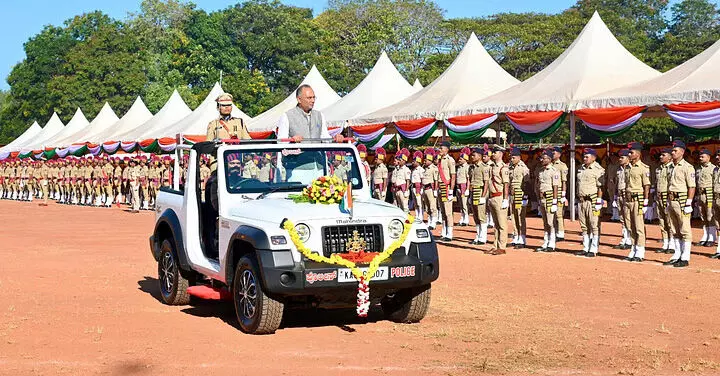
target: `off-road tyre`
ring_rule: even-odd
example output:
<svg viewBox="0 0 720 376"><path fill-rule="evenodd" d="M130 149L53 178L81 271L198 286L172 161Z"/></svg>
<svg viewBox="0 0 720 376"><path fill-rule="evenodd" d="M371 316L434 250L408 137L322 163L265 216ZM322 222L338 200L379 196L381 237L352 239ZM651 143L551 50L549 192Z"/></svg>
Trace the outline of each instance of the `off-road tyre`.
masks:
<svg viewBox="0 0 720 376"><path fill-rule="evenodd" d="M242 331L249 334L273 334L280 326L284 309L283 303L266 295L263 289L257 262L253 256L244 256L239 261L236 267L232 285L233 301L238 322Z"/></svg>
<svg viewBox="0 0 720 376"><path fill-rule="evenodd" d="M166 304L171 305L186 305L190 303L190 296L187 291L189 284L188 279L184 278L181 273L174 243L170 240L164 239L161 244L160 249L160 255L158 263L158 279L162 301Z"/></svg>
<svg viewBox="0 0 720 376"><path fill-rule="evenodd" d="M384 298L381 302L381 307L386 318L394 322L401 323L416 323L421 321L426 315L430 305L431 297L431 284L423 286L405 289L397 292L392 296Z"/></svg>

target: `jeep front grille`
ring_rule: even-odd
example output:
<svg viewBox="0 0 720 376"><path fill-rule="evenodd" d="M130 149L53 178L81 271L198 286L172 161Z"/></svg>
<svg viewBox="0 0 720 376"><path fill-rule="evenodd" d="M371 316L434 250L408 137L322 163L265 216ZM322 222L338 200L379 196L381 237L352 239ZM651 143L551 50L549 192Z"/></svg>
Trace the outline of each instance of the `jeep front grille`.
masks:
<svg viewBox="0 0 720 376"><path fill-rule="evenodd" d="M328 226L322 228L323 253L327 257L334 253L347 253L346 246L347 241L352 238L354 231L357 231L359 236L364 239L367 245L366 252L383 252L383 237L382 226L378 224L369 224L367 225L354 225Z"/></svg>

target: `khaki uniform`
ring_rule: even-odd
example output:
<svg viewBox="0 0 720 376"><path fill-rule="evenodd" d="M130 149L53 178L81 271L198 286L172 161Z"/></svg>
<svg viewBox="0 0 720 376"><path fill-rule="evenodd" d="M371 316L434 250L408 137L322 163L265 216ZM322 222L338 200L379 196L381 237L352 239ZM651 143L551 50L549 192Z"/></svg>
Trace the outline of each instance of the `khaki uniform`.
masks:
<svg viewBox="0 0 720 376"><path fill-rule="evenodd" d="M422 222L424 215L422 208L422 195L423 191L422 180L424 173L424 168L419 165L411 170L411 190L413 197L416 222Z"/></svg>
<svg viewBox="0 0 720 376"><path fill-rule="evenodd" d="M625 207L629 221L629 230L634 246L644 248L646 240L643 208L645 199L644 190L644 186L651 186L650 177L650 167L641 161L637 161L635 164L629 163L625 172L626 185L625 190ZM635 256L642 258L642 256Z"/></svg>
<svg viewBox="0 0 720 376"><path fill-rule="evenodd" d="M206 200L205 192L207 180L210 178L212 172L208 166L203 164L200 168L199 172L200 180L201 198L202 202L205 202Z"/></svg>
<svg viewBox="0 0 720 376"><path fill-rule="evenodd" d="M377 199L384 201L386 198L387 185L387 181L388 171L386 165L382 162L376 163L376 165L372 173L372 181L374 194Z"/></svg>
<svg viewBox="0 0 720 376"><path fill-rule="evenodd" d="M706 238L708 228L713 227L713 199L714 195L713 184L713 174L716 166L709 162L702 165L696 170L697 188L697 193L699 206L700 216L705 232L704 238ZM712 239L704 239L700 241L710 240Z"/></svg>
<svg viewBox="0 0 720 376"><path fill-rule="evenodd" d="M688 198L689 188L696 188L695 171L692 165L683 159L676 164L672 163L669 167L669 178L668 182L669 198L670 201L668 214L673 228L672 232L679 243L676 247L673 259L678 255L682 261L689 261L692 238L690 219L690 213L686 214L684 210Z"/></svg>
<svg viewBox="0 0 720 376"><path fill-rule="evenodd" d="M149 182L150 169L147 165L143 166L141 165L138 167L140 176L140 183L141 191L142 209L148 209L150 199L149 190L150 183Z"/></svg>
<svg viewBox="0 0 720 376"><path fill-rule="evenodd" d="M615 185L616 189L615 195L617 198L617 206L619 213L621 223L624 231L626 232L623 242L627 239L627 246L632 241L629 239L630 225L630 219L628 211L626 209L626 200L625 196L626 186L626 180L625 175L629 165L623 166L619 166L616 173Z"/></svg>
<svg viewBox="0 0 720 376"><path fill-rule="evenodd" d="M669 221L667 208L668 204L668 172L670 163L658 166L655 170L655 180L656 184L655 188L656 192L656 206L658 215L660 231L664 242L664 249L667 249L668 244L668 240L673 238L672 228Z"/></svg>
<svg viewBox="0 0 720 376"><path fill-rule="evenodd" d="M421 183L423 188L422 197L422 203L423 209L428 215L428 224L433 228L438 215L436 196L437 184L439 177L438 168L433 164L428 164L430 165L424 168Z"/></svg>
<svg viewBox="0 0 720 376"><path fill-rule="evenodd" d="M720 166L714 168L713 175L713 189L714 193L713 212L713 226L716 228L720 228L720 170ZM720 254L720 243L716 252Z"/></svg>
<svg viewBox="0 0 720 376"><path fill-rule="evenodd" d="M88 165L83 168L82 175L84 185L83 196L83 203L87 203L89 204L93 194L93 172L94 170L92 166Z"/></svg>
<svg viewBox="0 0 720 376"><path fill-rule="evenodd" d="M153 206L154 205L157 194L161 184L162 168L160 167L153 166L148 169L149 189L148 196L150 198L146 198L146 201L151 201Z"/></svg>
<svg viewBox="0 0 720 376"><path fill-rule="evenodd" d="M518 244L525 244L526 231L527 189L529 179L530 171L526 164L521 160L518 164L509 166L510 188L510 208L511 218L513 225L515 238L513 243Z"/></svg>
<svg viewBox="0 0 720 376"><path fill-rule="evenodd" d="M439 158L438 170L439 174L439 190L438 194L440 198L440 210L441 218L445 232L444 236L448 238L452 238L452 228L454 223L452 201L450 197L452 194L453 187L451 185L453 178L456 173L455 160L448 155Z"/></svg>
<svg viewBox="0 0 720 376"><path fill-rule="evenodd" d="M458 197L460 201L461 211L460 224L462 225L469 224L468 200L470 195L470 188L468 170L469 172L469 163L465 162L466 163L456 165L456 188L458 192Z"/></svg>
<svg viewBox="0 0 720 376"><path fill-rule="evenodd" d="M211 121L207 127L206 141L212 141L216 139L220 140L233 138L242 139L251 139L243 120L238 118L230 117L226 119L219 118Z"/></svg>
<svg viewBox="0 0 720 376"><path fill-rule="evenodd" d="M490 175L489 174L490 168L480 160L478 163L472 164L469 170L470 183L472 192L470 199L473 215L474 222L476 227L476 236L474 242L483 244L487 242L487 198L485 194L485 188L489 182Z"/></svg>
<svg viewBox="0 0 720 376"><path fill-rule="evenodd" d="M105 162L105 164L102 168L103 175L103 179L104 193L106 200L105 204L108 206L112 203L114 197L113 190L114 173L114 169L113 165L109 162Z"/></svg>
<svg viewBox="0 0 720 376"><path fill-rule="evenodd" d="M43 162L40 168L38 169L37 174L39 180L39 184L42 192L42 198L44 203L47 204L48 199L49 195L49 189L51 173L51 169Z"/></svg>
<svg viewBox="0 0 720 376"><path fill-rule="evenodd" d="M242 173L242 177L245 178L249 179L253 178L257 178L259 173L259 169L253 160L248 160L244 165Z"/></svg>
<svg viewBox="0 0 720 376"><path fill-rule="evenodd" d="M583 237L584 252L598 253L600 229L599 224L600 209L598 207L598 200L603 198L598 196L598 190L605 185L605 170L596 162L594 162L588 166L582 165L578 171L577 176L577 193L579 205L579 219Z"/></svg>
<svg viewBox="0 0 720 376"><path fill-rule="evenodd" d="M140 188L141 170L139 166L128 167L128 179L130 187L132 198L131 202L132 210L136 211L140 209Z"/></svg>
<svg viewBox="0 0 720 376"><path fill-rule="evenodd" d="M258 178L261 182L263 182L267 183L271 181L271 175L273 172L274 166L270 163L265 163L260 169L259 171Z"/></svg>
<svg viewBox="0 0 720 376"><path fill-rule="evenodd" d="M559 193L559 198L565 197L567 186L568 172L568 167L565 163L558 159L558 160L553 162L553 165L560 174L562 184ZM565 204L562 199L558 199L558 210L555 217L556 223L556 227L557 233L560 238L564 238L564 208Z"/></svg>
<svg viewBox="0 0 720 376"><path fill-rule="evenodd" d="M488 190L490 196L488 206L494 222L495 233L494 248L498 250L506 250L508 232L507 229L507 220L508 212L507 208L502 208L502 204L504 199L504 185L510 183L509 170L508 166L503 161L497 162L492 161L490 165L489 183Z"/></svg>
<svg viewBox="0 0 720 376"><path fill-rule="evenodd" d="M104 171L102 167L98 163L93 169L93 178L94 196L95 204L100 205L101 198L104 187L105 182L104 175Z"/></svg>
<svg viewBox="0 0 720 376"><path fill-rule="evenodd" d="M558 188L558 197L561 184L561 173L551 164L547 166L541 166L538 172L538 176L536 184L536 190L540 199L540 208L543 219L544 233L545 231L543 248L555 248L556 235L555 230L555 219L556 213L552 213L553 200L557 200L557 196L552 195L554 188Z"/></svg>
<svg viewBox="0 0 720 376"><path fill-rule="evenodd" d="M407 214L409 211L408 201L410 188L408 182L411 178L411 172L405 164L404 166L395 168L391 174L392 189L397 206Z"/></svg>

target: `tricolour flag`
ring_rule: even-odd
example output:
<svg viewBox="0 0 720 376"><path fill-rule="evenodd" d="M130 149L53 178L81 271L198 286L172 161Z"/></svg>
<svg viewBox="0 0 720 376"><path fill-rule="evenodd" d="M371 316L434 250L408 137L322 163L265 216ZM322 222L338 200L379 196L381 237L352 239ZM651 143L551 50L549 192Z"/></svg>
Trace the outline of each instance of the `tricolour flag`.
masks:
<svg viewBox="0 0 720 376"><path fill-rule="evenodd" d="M352 184L348 183L344 194L340 204L340 208L341 212L349 214L352 219L353 214L353 210L352 189Z"/></svg>

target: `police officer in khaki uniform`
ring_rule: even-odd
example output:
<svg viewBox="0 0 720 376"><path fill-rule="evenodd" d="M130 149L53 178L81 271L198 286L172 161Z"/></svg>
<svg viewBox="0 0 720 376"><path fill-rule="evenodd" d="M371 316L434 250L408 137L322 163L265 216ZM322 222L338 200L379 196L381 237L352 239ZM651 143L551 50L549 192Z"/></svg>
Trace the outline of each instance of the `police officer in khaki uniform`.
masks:
<svg viewBox="0 0 720 376"><path fill-rule="evenodd" d="M663 148L660 153L659 157L660 165L655 169L656 195L656 199L659 225L663 242L662 248L655 251L659 253L668 253L674 250L674 246L672 228L669 221L667 208L668 204L668 179L669 165L673 162L670 155L672 148Z"/></svg>
<svg viewBox="0 0 720 376"><path fill-rule="evenodd" d="M587 148L583 150L583 163L577 173L577 193L579 205L579 219L582 232L583 242L583 250L575 253L577 256L595 257L598 253L600 232L599 221L600 211L603 205L602 192L602 188L605 184L605 170L596 162L597 156L597 151L591 148Z"/></svg>
<svg viewBox="0 0 720 376"><path fill-rule="evenodd" d="M544 234L544 240L543 245L535 250L535 252L554 252L556 246L555 215L558 210L558 202L559 190L561 186L561 178L560 173L554 166L552 162L553 155L553 151L547 149L541 156L541 167L538 173L537 180L535 183L535 189L540 201L539 206L543 218Z"/></svg>
<svg viewBox="0 0 720 376"><path fill-rule="evenodd" d="M366 183L368 187L371 187L372 173L370 166L366 159L367 157L367 147L363 144L358 144L357 148L360 159L360 164L363 171L365 175Z"/></svg>
<svg viewBox="0 0 720 376"><path fill-rule="evenodd" d="M102 160L102 168L104 191L104 200L102 204L106 207L111 207L114 200L113 186L114 182L114 167L111 161L107 157Z"/></svg>
<svg viewBox="0 0 720 376"><path fill-rule="evenodd" d="M676 267L685 267L689 265L692 243L692 237L690 220L690 216L693 210L692 204L695 193L696 182L695 179L695 170L691 164L684 160L684 155L686 148L684 142L677 140L672 143L673 148L671 154L673 162L669 167L668 193L669 205L668 213L673 229L675 247L675 251L671 259L664 263L666 265L672 265Z"/></svg>
<svg viewBox="0 0 720 376"><path fill-rule="evenodd" d="M39 184L41 188L43 202L39 206L48 206L49 191L49 187L51 174L50 169L45 161L42 161L40 167L37 172L37 175L39 179Z"/></svg>
<svg viewBox="0 0 720 376"><path fill-rule="evenodd" d="M210 122L207 127L206 141L229 139L249 139L251 138L242 119L232 117L232 112L233 96L227 93L223 93L217 97L216 102L220 117Z"/></svg>
<svg viewBox="0 0 720 376"><path fill-rule="evenodd" d="M444 140L440 145L438 162L439 184L438 195L440 199L440 212L442 223L442 230L441 239L444 241L451 241L453 237L453 223L454 225L453 210L454 192L456 181L456 169L455 160L449 154L450 142Z"/></svg>
<svg viewBox="0 0 720 376"><path fill-rule="evenodd" d="M716 238L716 229L713 222L713 198L714 194L713 187L713 174L716 166L711 162L712 154L708 149L701 149L699 153L699 160L700 164L696 171L698 203L701 221L703 226L703 235L701 239L697 244L699 246L714 246Z"/></svg>
<svg viewBox="0 0 720 376"><path fill-rule="evenodd" d="M509 167L510 185L510 209L514 232L513 238L510 244L516 249L523 249L526 245L526 235L527 231L526 218L526 212L528 201L528 187L530 172L528 166L521 160L521 150L517 147L510 148L510 163Z"/></svg>
<svg viewBox="0 0 720 376"><path fill-rule="evenodd" d="M395 168L392 173L391 182L396 205L407 214L409 210L408 202L410 191L411 172L406 165L409 158L409 151L404 148L398 152L395 157Z"/></svg>
<svg viewBox="0 0 720 376"><path fill-rule="evenodd" d="M568 203L566 198L568 173L568 166L560 159L562 155L562 147L558 146L553 148L553 165L560 174L562 183L560 189L561 198L558 202L558 211L555 217L556 222L557 240L559 241L564 240L564 208Z"/></svg>
<svg viewBox="0 0 720 376"><path fill-rule="evenodd" d="M128 181L132 198L131 201L132 213L138 213L140 208L140 181L141 175L139 166L136 165L135 159L131 159L130 164L128 168Z"/></svg>
<svg viewBox="0 0 720 376"><path fill-rule="evenodd" d="M619 166L616 172L614 199L613 205L618 209L621 225L622 225L621 240L619 245L613 246L614 249L623 249L621 250L631 249L632 243L630 236L630 230L629 217L626 208L626 201L625 197L626 185L626 180L625 175L629 165L629 150L623 149L618 152L619 161L618 159Z"/></svg>
<svg viewBox="0 0 720 376"><path fill-rule="evenodd" d="M718 149L715 154L715 160L717 165L714 170L713 175L713 190L714 194L713 211L713 223L716 229L720 223L720 149ZM720 259L720 241L718 244L715 254L710 257L713 259Z"/></svg>
<svg viewBox="0 0 720 376"><path fill-rule="evenodd" d="M504 163L503 158L505 149L498 145L494 145L492 149L492 161L490 164L489 181L484 188L489 196L488 203L488 207L494 223L495 237L493 247L487 252L492 255L500 255L506 253L507 238L508 234L507 229L507 219L509 203L509 184L510 182L508 166Z"/></svg>
<svg viewBox="0 0 720 376"><path fill-rule="evenodd" d="M641 262L644 260L646 239L645 230L644 215L648 209L651 182L650 179L650 170L649 166L642 162L642 154L643 146L638 142L631 142L628 145L630 163L628 164L625 175L626 182L625 187L626 212L629 219L629 229L632 242L632 247L625 261L630 261Z"/></svg>
<svg viewBox="0 0 720 376"><path fill-rule="evenodd" d="M469 166L468 162L470 158L471 151L468 147L464 147L461 151L457 161L456 172L456 186L458 190L458 194L457 196L460 201L461 214L460 219L458 224L461 226L465 226L469 225L468 199L470 194L469 189L469 181L468 170Z"/></svg>
<svg viewBox="0 0 720 376"><path fill-rule="evenodd" d="M413 153L412 162L411 177L410 181L412 194L411 196L413 200L415 213L415 223L424 223L424 213L422 207L422 190L423 192L422 180L424 173L424 169L422 165L424 158L423 152L418 150Z"/></svg>
<svg viewBox="0 0 720 376"><path fill-rule="evenodd" d="M484 245L487 241L487 192L486 187L489 182L489 167L483 161L483 156L487 154L487 150L479 148L475 148L471 156L472 164L469 170L471 195L470 199L474 222L476 229L476 234L475 239L469 244L478 245Z"/></svg>
<svg viewBox="0 0 720 376"><path fill-rule="evenodd" d="M388 170L384 162L386 154L384 148L380 147L375 150L376 155L375 158L375 166L372 173L372 183L374 195L376 199L384 201L386 200L386 196L388 179Z"/></svg>
<svg viewBox="0 0 720 376"><path fill-rule="evenodd" d="M428 215L428 225L430 230L434 230L438 216L437 204L436 200L437 196L439 173L437 167L433 162L434 158L434 149L428 147L425 151L423 176L421 181L423 189L422 196L422 205L424 210Z"/></svg>

